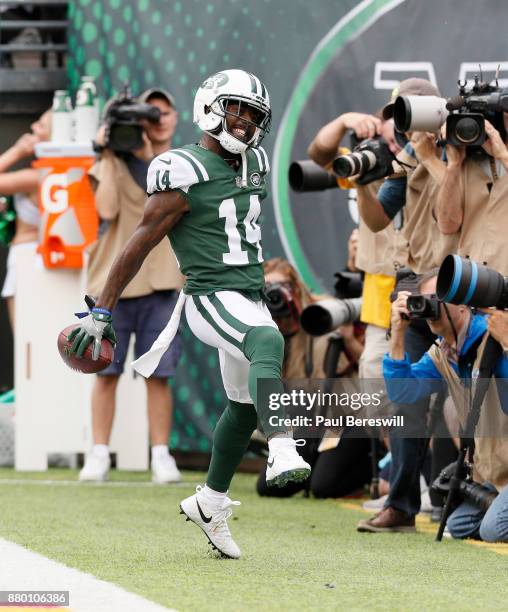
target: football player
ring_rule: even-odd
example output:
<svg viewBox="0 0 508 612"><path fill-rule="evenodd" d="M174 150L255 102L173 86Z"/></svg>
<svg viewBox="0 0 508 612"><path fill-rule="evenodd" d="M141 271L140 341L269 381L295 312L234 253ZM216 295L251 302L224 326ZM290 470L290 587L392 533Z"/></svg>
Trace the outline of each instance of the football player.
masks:
<svg viewBox="0 0 508 612"><path fill-rule="evenodd" d="M97 344L112 330L111 312L123 288L135 276L145 256L167 235L187 281L171 320L150 351L135 362L134 367L145 376L149 376L170 343L183 308L190 328L200 340L218 349L222 379L229 402L214 431L211 462L204 487L198 486L195 494L181 501L181 512L203 530L212 545L228 558L239 558L240 550L232 538L227 523L235 503L227 495L229 485L259 420L268 439L269 455L266 477L268 485L283 486L288 482L305 480L310 474L310 467L297 452L295 442L282 422L284 415L281 409L273 410L264 397L258 397L257 379L271 379L275 389L282 389L280 380L284 341L262 298L264 282L261 231L258 221L262 200L267 196L266 181L269 165L266 153L259 145L270 127L271 111L267 88L257 77L243 70L224 70L206 79L195 94L194 121L203 132L200 142L160 154L150 165L147 178L148 196L144 216L122 254L115 261L103 290L89 316L82 320L81 328L75 331L73 350L82 354L89 341Z"/></svg>

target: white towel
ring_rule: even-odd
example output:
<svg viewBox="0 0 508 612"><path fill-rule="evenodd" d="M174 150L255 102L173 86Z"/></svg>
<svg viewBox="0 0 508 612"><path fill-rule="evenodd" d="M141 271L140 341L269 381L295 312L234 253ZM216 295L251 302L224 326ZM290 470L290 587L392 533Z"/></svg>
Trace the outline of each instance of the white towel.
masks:
<svg viewBox="0 0 508 612"><path fill-rule="evenodd" d="M172 314L168 323L159 335L148 352L141 356L131 364L137 372L146 378L150 377L157 367L162 357L170 346L178 330L180 320L182 311L186 298L183 289L180 293Z"/></svg>

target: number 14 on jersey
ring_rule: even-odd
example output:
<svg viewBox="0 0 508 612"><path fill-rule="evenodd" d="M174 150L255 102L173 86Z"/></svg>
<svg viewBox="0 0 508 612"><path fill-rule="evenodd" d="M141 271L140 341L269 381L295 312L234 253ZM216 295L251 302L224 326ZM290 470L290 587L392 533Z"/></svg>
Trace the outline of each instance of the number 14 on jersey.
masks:
<svg viewBox="0 0 508 612"><path fill-rule="evenodd" d="M225 230L227 237L229 251L222 255L223 263L230 265L249 265L249 249L247 244L243 244L247 249L242 248L243 239L238 228L238 222L236 206L233 197L222 201L219 207L219 217L225 218ZM249 243L257 248L257 262L263 262L261 242L261 230L257 221L261 211L261 205L258 195L250 195L250 203L249 210L242 223L245 229L245 240Z"/></svg>

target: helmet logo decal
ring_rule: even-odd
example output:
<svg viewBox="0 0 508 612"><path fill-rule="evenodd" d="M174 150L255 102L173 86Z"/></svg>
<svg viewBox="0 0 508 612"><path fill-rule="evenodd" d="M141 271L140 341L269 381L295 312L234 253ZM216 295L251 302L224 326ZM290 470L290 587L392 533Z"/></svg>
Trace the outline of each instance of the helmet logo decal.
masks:
<svg viewBox="0 0 508 612"><path fill-rule="evenodd" d="M205 89L215 89L224 85L229 81L229 76L221 72L211 76L204 81L201 87Z"/></svg>

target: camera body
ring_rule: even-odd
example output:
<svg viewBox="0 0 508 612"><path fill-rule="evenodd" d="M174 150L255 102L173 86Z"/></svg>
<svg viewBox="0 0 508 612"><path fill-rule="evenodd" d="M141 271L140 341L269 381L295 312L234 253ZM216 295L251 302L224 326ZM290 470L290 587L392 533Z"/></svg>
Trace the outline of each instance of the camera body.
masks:
<svg viewBox="0 0 508 612"><path fill-rule="evenodd" d="M438 298L434 295L413 294L408 297L407 302L407 307L409 314L409 319L437 320L440 316L440 304Z"/></svg>
<svg viewBox="0 0 508 612"><path fill-rule="evenodd" d="M294 335L299 331L300 327L299 316L300 318L300 310L291 287L290 283L280 282L274 283L266 283L264 290L265 303L284 338L288 338Z"/></svg>
<svg viewBox="0 0 508 612"><path fill-rule="evenodd" d="M499 87L480 82L476 75L474 85L467 90L467 81L462 84L459 81L459 95L448 99L432 96L400 96L395 99L393 116L396 129L401 132L416 131L438 132L441 126L446 122L446 142L451 145L458 146L480 146L486 141L485 119L489 120L504 137L505 133L502 117L502 112L508 112L508 92L500 90Z"/></svg>
<svg viewBox="0 0 508 612"><path fill-rule="evenodd" d="M356 138L352 136L352 152L345 155L338 156L332 163L333 170L336 176L340 178L346 178L357 175L356 182L361 185L365 185L388 176L393 173L392 164L395 158L384 138L378 137L366 139L358 143Z"/></svg>
<svg viewBox="0 0 508 612"><path fill-rule="evenodd" d="M139 103L133 98L127 85L125 85L123 89L112 102L107 111L105 121L106 126L105 139L105 148L112 150L115 154L122 153L128 153L143 147L143 133L144 129L142 121L147 120L153 123L157 123L160 118L160 110L152 105Z"/></svg>
<svg viewBox="0 0 508 612"><path fill-rule="evenodd" d="M476 506L484 510L488 509L498 494L494 491L477 483L472 480L472 467L466 463L460 476L459 491L462 499L470 501ZM442 470L431 486L432 490L446 498L450 488L451 481L454 477L456 466L456 461L443 468Z"/></svg>

